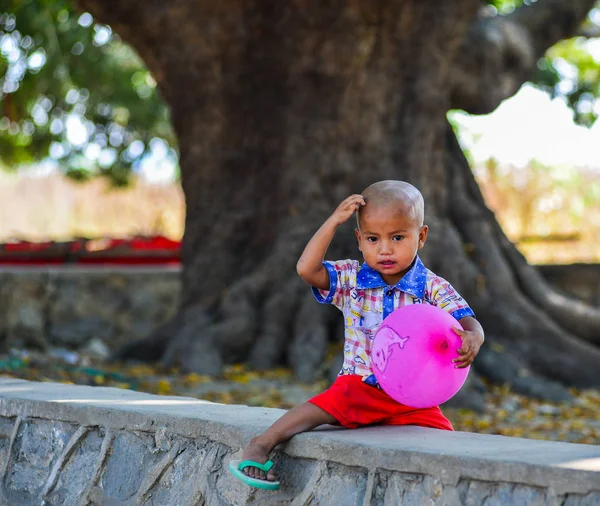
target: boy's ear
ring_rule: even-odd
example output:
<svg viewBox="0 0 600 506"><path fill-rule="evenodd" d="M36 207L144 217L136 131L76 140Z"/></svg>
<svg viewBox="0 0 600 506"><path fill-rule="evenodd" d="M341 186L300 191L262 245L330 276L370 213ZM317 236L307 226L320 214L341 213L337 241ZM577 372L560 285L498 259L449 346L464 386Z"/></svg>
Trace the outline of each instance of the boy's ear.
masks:
<svg viewBox="0 0 600 506"><path fill-rule="evenodd" d="M427 225L423 225L420 230L419 235L419 242L418 247L419 249L423 248L424 245L426 241L428 233L428 227Z"/></svg>
<svg viewBox="0 0 600 506"><path fill-rule="evenodd" d="M358 243L358 247L359 251L362 251L361 246L361 234L359 228L355 228L355 233Z"/></svg>

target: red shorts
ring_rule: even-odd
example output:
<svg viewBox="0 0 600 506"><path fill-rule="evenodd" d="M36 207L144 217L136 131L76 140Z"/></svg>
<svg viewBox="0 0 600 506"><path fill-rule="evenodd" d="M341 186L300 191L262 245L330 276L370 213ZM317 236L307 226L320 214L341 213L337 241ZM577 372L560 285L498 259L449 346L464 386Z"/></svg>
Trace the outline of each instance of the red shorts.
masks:
<svg viewBox="0 0 600 506"><path fill-rule="evenodd" d="M438 406L427 408L415 408L404 406L390 397L381 389L364 383L359 375L343 375L338 377L329 389L307 401L319 407L334 417L343 427L350 428L374 424L385 425L413 425L448 430L453 430L451 423L442 413Z"/></svg>

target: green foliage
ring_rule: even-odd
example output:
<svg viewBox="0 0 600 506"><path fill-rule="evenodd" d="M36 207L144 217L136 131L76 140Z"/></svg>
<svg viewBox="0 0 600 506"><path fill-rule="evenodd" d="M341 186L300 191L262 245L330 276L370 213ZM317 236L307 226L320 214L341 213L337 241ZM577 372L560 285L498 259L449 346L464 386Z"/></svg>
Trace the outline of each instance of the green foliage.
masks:
<svg viewBox="0 0 600 506"><path fill-rule="evenodd" d="M95 175L106 175L117 185L127 184L132 168L151 151L152 140L158 138L175 148L176 141L168 116L168 110L158 93L155 81L137 54L106 26L95 22L90 14L76 12L69 0L0 0L0 161L9 169L50 157L56 161L61 170L78 180L86 180Z"/></svg>
<svg viewBox="0 0 600 506"><path fill-rule="evenodd" d="M598 98L600 94L600 42L596 41L597 48L595 53L590 52L590 42L582 36L559 42L547 52L545 57L538 62L539 72L537 76L537 85L549 92L551 96L563 97L574 112L574 120L583 125L590 126L595 122L600 112L600 102Z"/></svg>
<svg viewBox="0 0 600 506"><path fill-rule="evenodd" d="M486 3L492 6L496 9L498 13L502 14L506 14L513 11L514 9L523 5L524 4L530 4L534 2L526 0L491 0Z"/></svg>

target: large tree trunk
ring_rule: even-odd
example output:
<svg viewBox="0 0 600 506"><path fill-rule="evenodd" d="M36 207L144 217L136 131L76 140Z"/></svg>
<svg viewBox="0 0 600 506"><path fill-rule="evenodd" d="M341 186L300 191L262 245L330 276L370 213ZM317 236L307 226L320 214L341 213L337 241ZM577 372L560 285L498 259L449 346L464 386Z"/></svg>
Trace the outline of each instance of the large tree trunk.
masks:
<svg viewBox="0 0 600 506"><path fill-rule="evenodd" d="M440 2L436 0L373 1L355 0L268 0L215 2L211 0L163 2L79 0L79 4L109 24L137 49L152 70L169 105L180 143L182 181L187 203L186 229L183 244L183 299L180 313L148 340L122 349L121 357L147 357L205 373L219 373L224 362L245 361L260 369L290 363L300 378L311 379L322 364L330 342L342 339L341 318L335 309L317 306L308 288L295 276L295 263L311 234L343 198L380 179L402 179L419 186L425 198L430 237L423 254L427 265L451 281L472 304L487 331L488 340L476 362L476 370L494 381L510 383L523 392L561 397L567 393L561 385L596 386L600 385L600 350L588 341L599 338L599 313L554 295L503 234L491 212L487 209L472 174L445 116L449 108L458 107L486 113L519 88L547 46L576 27L593 1L541 1L528 9L550 7L559 12L562 30L526 30L538 18L523 10L506 19L478 19L479 0ZM358 255L350 223L337 236L327 257L338 258ZM496 87L481 90L496 78Z"/></svg>

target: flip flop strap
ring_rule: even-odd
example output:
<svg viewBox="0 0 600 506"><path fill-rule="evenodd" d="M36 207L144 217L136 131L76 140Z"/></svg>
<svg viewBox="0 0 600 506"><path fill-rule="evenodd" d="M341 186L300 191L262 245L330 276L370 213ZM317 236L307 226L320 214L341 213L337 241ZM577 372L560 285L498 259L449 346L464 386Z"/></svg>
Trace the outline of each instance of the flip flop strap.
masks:
<svg viewBox="0 0 600 506"><path fill-rule="evenodd" d="M265 473L269 471L274 465L273 461L269 460L264 464L259 463L251 460L243 460L238 465L238 470L242 471L245 467L254 467L259 469L265 472Z"/></svg>

